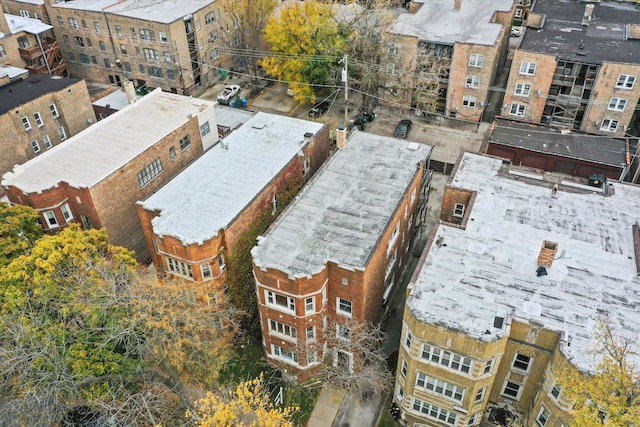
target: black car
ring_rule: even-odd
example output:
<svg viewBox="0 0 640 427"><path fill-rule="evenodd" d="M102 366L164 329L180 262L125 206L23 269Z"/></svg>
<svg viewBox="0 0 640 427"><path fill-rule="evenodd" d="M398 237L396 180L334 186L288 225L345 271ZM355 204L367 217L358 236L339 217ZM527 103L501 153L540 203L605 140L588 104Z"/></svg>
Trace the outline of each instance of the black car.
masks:
<svg viewBox="0 0 640 427"><path fill-rule="evenodd" d="M378 114L365 110L361 110L361 113L356 116L353 120L353 124L361 130L365 130L368 123L374 121Z"/></svg>
<svg viewBox="0 0 640 427"><path fill-rule="evenodd" d="M396 128L395 135L395 137L406 138L407 138L409 132L412 126L412 121L407 119L402 119L398 124Z"/></svg>
<svg viewBox="0 0 640 427"><path fill-rule="evenodd" d="M326 101L321 101L312 107L309 111L309 117L317 118L323 115L328 111L330 107L330 103Z"/></svg>

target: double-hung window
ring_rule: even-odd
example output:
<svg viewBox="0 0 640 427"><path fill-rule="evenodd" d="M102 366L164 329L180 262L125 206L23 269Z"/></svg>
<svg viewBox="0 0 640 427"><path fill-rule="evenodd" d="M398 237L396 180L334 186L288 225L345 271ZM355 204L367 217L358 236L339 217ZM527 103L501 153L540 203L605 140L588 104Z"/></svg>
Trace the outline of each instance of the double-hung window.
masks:
<svg viewBox="0 0 640 427"><path fill-rule="evenodd" d="M535 75L536 67L536 63L526 61L522 61L520 67L519 74L524 75L532 76Z"/></svg>
<svg viewBox="0 0 640 427"><path fill-rule="evenodd" d="M58 222L54 212L52 211L46 211L42 213L50 229L51 228L58 227Z"/></svg>
<svg viewBox="0 0 640 427"><path fill-rule="evenodd" d="M550 411L543 405L540 410L536 419L537 424L542 427L545 427L547 424L551 415Z"/></svg>
<svg viewBox="0 0 640 427"><path fill-rule="evenodd" d="M608 110L610 110L622 112L624 111L627 103L627 100L623 98L613 97L610 100L608 107Z"/></svg>
<svg viewBox="0 0 640 427"><path fill-rule="evenodd" d="M44 123L42 118L39 112L35 112L34 114L34 118L37 126L40 127L44 126Z"/></svg>
<svg viewBox="0 0 640 427"><path fill-rule="evenodd" d="M636 77L637 76L622 74L619 76L615 86L616 88L629 89L633 89L635 83Z"/></svg>
<svg viewBox="0 0 640 427"><path fill-rule="evenodd" d="M297 339L297 332L296 328L279 322L271 319L269 319L268 326L270 332L279 334L292 339Z"/></svg>
<svg viewBox="0 0 640 427"><path fill-rule="evenodd" d="M266 304L278 309L295 313L295 299L291 297L284 296L276 293L270 290L265 290Z"/></svg>
<svg viewBox="0 0 640 427"><path fill-rule="evenodd" d="M618 128L619 122L618 120L610 119L611 118L607 118L603 120L601 125L600 126L600 130L606 131L609 132L616 132Z"/></svg>
<svg viewBox="0 0 640 427"><path fill-rule="evenodd" d="M475 67L482 68L484 63L484 56L480 54L471 54L470 57L469 62L469 66Z"/></svg>
<svg viewBox="0 0 640 427"><path fill-rule="evenodd" d="M516 353L515 357L512 364L512 369L516 371L527 373L532 365L533 359L530 357L520 353Z"/></svg>
<svg viewBox="0 0 640 427"><path fill-rule="evenodd" d="M22 118L22 123L25 130L30 130L32 127L28 117L27 118L26 116Z"/></svg>
<svg viewBox="0 0 640 427"><path fill-rule="evenodd" d="M469 75L471 76L467 76L465 86L469 88L475 88L475 89L479 88L480 82L480 77L478 76L473 76Z"/></svg>
<svg viewBox="0 0 640 427"><path fill-rule="evenodd" d="M475 108L475 107L477 103L477 99L475 96L471 96L465 95L464 97L463 95L462 105L469 108Z"/></svg>
<svg viewBox="0 0 640 427"><path fill-rule="evenodd" d="M67 223L72 220L73 220L73 216L69 206L68 203L66 203L61 206L61 211L65 220Z"/></svg>
<svg viewBox="0 0 640 427"><path fill-rule="evenodd" d="M41 150L38 140L33 140L31 143L34 153L39 153Z"/></svg>
<svg viewBox="0 0 640 427"><path fill-rule="evenodd" d="M521 104L517 104L513 103L515 104L511 104L510 113L510 115L519 117L523 117L525 114L526 109L526 105Z"/></svg>
<svg viewBox="0 0 640 427"><path fill-rule="evenodd" d="M310 314L315 313L315 297L309 297L305 298L305 314Z"/></svg>
<svg viewBox="0 0 640 427"><path fill-rule="evenodd" d="M530 84L522 83L516 83L515 87L514 94L520 96L529 96L530 94L531 86Z"/></svg>
<svg viewBox="0 0 640 427"><path fill-rule="evenodd" d="M342 314L347 316L351 316L352 314L352 302L338 297L337 299L336 310L338 314Z"/></svg>
<svg viewBox="0 0 640 427"><path fill-rule="evenodd" d="M166 257L168 268L173 274L187 278L193 279L192 269L190 265L182 261L168 257Z"/></svg>

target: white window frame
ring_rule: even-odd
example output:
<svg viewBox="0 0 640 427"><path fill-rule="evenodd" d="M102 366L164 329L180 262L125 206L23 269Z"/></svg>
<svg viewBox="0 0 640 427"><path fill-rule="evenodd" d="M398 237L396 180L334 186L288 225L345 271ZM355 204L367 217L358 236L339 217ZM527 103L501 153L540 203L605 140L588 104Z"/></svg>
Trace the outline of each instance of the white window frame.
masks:
<svg viewBox="0 0 640 427"><path fill-rule="evenodd" d="M168 269L171 274L179 276L188 279L193 280L193 274L191 265L185 262L165 255L166 260Z"/></svg>
<svg viewBox="0 0 640 427"><path fill-rule="evenodd" d="M64 203L61 207L61 210L63 217L67 223L73 220L73 214L68 203Z"/></svg>
<svg viewBox="0 0 640 427"><path fill-rule="evenodd" d="M526 374L529 373L534 362L534 358L525 354L520 353L516 352L512 361L511 368L512 371ZM525 369L515 364L522 365L526 364ZM528 361L525 362L522 358L528 358Z"/></svg>
<svg viewBox="0 0 640 427"><path fill-rule="evenodd" d="M311 297L306 297L305 300L305 314L312 314L316 312L315 297L313 296Z"/></svg>
<svg viewBox="0 0 640 427"><path fill-rule="evenodd" d="M309 342L310 341L315 341L316 339L316 327L314 326L309 326L311 327L307 327L305 331L306 340Z"/></svg>
<svg viewBox="0 0 640 427"><path fill-rule="evenodd" d="M34 115L34 119L36 123L37 126L40 127L44 126L44 123L42 118L39 112L36 112L32 115Z"/></svg>
<svg viewBox="0 0 640 427"><path fill-rule="evenodd" d="M50 137L48 135L44 135L43 138L43 143L45 147L47 150L53 147Z"/></svg>
<svg viewBox="0 0 640 427"><path fill-rule="evenodd" d="M543 405L541 405L541 407L536 418L536 423L541 427L545 427L547 424L551 416L551 412Z"/></svg>
<svg viewBox="0 0 640 427"><path fill-rule="evenodd" d="M168 42L167 32L166 34L166 32L160 31L159 34L160 43L165 44L169 43Z"/></svg>
<svg viewBox="0 0 640 427"><path fill-rule="evenodd" d="M427 344L423 344L421 354L421 358L429 362L430 363L442 366L464 374L471 374L473 361L469 358L440 348L439 347Z"/></svg>
<svg viewBox="0 0 640 427"><path fill-rule="evenodd" d="M338 324L337 326L336 324L336 336L337 338L346 342L351 342L351 328L345 325Z"/></svg>
<svg viewBox="0 0 640 427"><path fill-rule="evenodd" d="M43 214L43 218L44 216L46 223L47 221L48 228L57 228L59 227L59 223L55 215L55 211L49 210L51 211L44 211Z"/></svg>
<svg viewBox="0 0 640 427"><path fill-rule="evenodd" d="M633 89L636 80L636 76L632 75L622 74L620 74L616 83L615 88L622 89Z"/></svg>
<svg viewBox="0 0 640 427"><path fill-rule="evenodd" d="M474 404L478 404L483 402L486 394L487 386L484 386L477 391L474 400Z"/></svg>
<svg viewBox="0 0 640 427"><path fill-rule="evenodd" d="M562 392L562 389L560 385L556 382L556 384L555 382L551 388L550 387L549 393L553 398L557 400L559 399Z"/></svg>
<svg viewBox="0 0 640 427"><path fill-rule="evenodd" d="M27 131L32 129L32 127L28 117L26 116L25 116L21 119L22 121L22 123L25 130L27 130Z"/></svg>
<svg viewBox="0 0 640 427"><path fill-rule="evenodd" d="M461 203L455 203L452 216L458 218L463 218L464 216L465 209L465 205Z"/></svg>
<svg viewBox="0 0 640 427"><path fill-rule="evenodd" d="M404 343L405 346L408 350L410 353L412 344L413 337L410 331L408 329L407 331Z"/></svg>
<svg viewBox="0 0 640 427"><path fill-rule="evenodd" d="M407 365L406 360L403 358L402 357L401 364L400 375L404 378L406 378L408 368Z"/></svg>
<svg viewBox="0 0 640 427"><path fill-rule="evenodd" d="M468 65L472 67L482 68L484 64L484 56L481 54L471 54L469 58L469 63Z"/></svg>
<svg viewBox="0 0 640 427"><path fill-rule="evenodd" d="M353 309L353 305L352 301L351 301L337 297L336 300L336 312L339 314L344 315L350 317L352 317ZM349 311L343 310L341 306L344 303L345 306L349 305Z"/></svg>
<svg viewBox="0 0 640 427"><path fill-rule="evenodd" d="M510 107L510 115L518 117L524 117L526 110L526 105L522 104L513 103Z"/></svg>
<svg viewBox="0 0 640 427"><path fill-rule="evenodd" d="M310 157L306 157L303 162L303 176L305 176L309 173L311 168L310 164L311 160Z"/></svg>
<svg viewBox="0 0 640 427"><path fill-rule="evenodd" d="M146 166L141 170L137 174L137 178L141 189L151 182L158 176L163 172L163 166L160 158L156 158L156 159Z"/></svg>
<svg viewBox="0 0 640 427"><path fill-rule="evenodd" d="M36 154L42 151L38 141L36 138L35 140L31 141L31 145L33 150Z"/></svg>
<svg viewBox="0 0 640 427"><path fill-rule="evenodd" d="M439 407L429 402L423 401L414 397L411 407L412 411L432 419L438 420L438 422L453 426L456 426L457 418L457 414L450 410Z"/></svg>
<svg viewBox="0 0 640 427"><path fill-rule="evenodd" d="M523 389L523 385L514 381L507 379L504 383L502 388L501 395L514 400L519 400ZM516 397L511 394L506 392L507 389L509 384L511 384L518 387L517 391L516 392ZM514 389L513 387L509 387L509 389Z"/></svg>
<svg viewBox="0 0 640 427"><path fill-rule="evenodd" d="M483 375L491 374L493 370L495 359L493 358L485 362L484 370L483 371Z"/></svg>
<svg viewBox="0 0 640 427"><path fill-rule="evenodd" d="M209 122L208 120L201 125L200 126L200 132L202 137L204 137L207 135L211 132Z"/></svg>
<svg viewBox="0 0 640 427"><path fill-rule="evenodd" d="M533 76L535 75L536 67L537 69L537 64L533 62L523 61L522 61L520 66L519 73L520 75Z"/></svg>
<svg viewBox="0 0 640 427"><path fill-rule="evenodd" d="M290 350L284 349L276 345L272 344L272 355L284 362L289 364L293 364L297 365L299 360L298 354Z"/></svg>
<svg viewBox="0 0 640 427"><path fill-rule="evenodd" d="M213 276L210 264L202 264L201 266L200 264L201 273L203 281L212 280Z"/></svg>
<svg viewBox="0 0 640 427"><path fill-rule="evenodd" d="M514 95L520 96L527 97L530 95L531 89L531 84L525 83L516 83L514 91Z"/></svg>
<svg viewBox="0 0 640 427"><path fill-rule="evenodd" d="M515 11L515 17L517 18L521 18L523 14L523 9L517 8Z"/></svg>
<svg viewBox="0 0 640 427"><path fill-rule="evenodd" d="M463 402L465 394L465 389L454 384L430 376L418 371L416 375L416 379L415 386L431 393L436 394L448 399L459 403Z"/></svg>
<svg viewBox="0 0 640 427"><path fill-rule="evenodd" d="M467 426L472 426L477 425L481 418L480 419L480 414L481 413L477 412L473 414L468 418Z"/></svg>
<svg viewBox="0 0 640 427"><path fill-rule="evenodd" d="M395 63L388 63L386 69L388 75L397 75L398 73L398 68Z"/></svg>
<svg viewBox="0 0 640 427"><path fill-rule="evenodd" d="M479 88L480 82L480 76L469 75L466 77L466 81L465 86L468 88L472 88L476 89Z"/></svg>
<svg viewBox="0 0 640 427"><path fill-rule="evenodd" d="M390 237L388 242L387 255L389 255L393 246L397 240L398 237L400 233L400 222L398 222L394 228L391 236Z"/></svg>
<svg viewBox="0 0 640 427"><path fill-rule="evenodd" d="M62 141L66 140L67 138L66 132L63 126L59 126L58 129L58 133L61 140Z"/></svg>
<svg viewBox="0 0 640 427"><path fill-rule="evenodd" d="M618 128L619 124L619 121L614 119L606 118L604 118L600 126L600 130L610 132L616 132Z"/></svg>
<svg viewBox="0 0 640 427"><path fill-rule="evenodd" d="M477 104L477 97L469 95L465 95L463 96L462 105L464 107L471 108L475 108Z"/></svg>
<svg viewBox="0 0 640 427"><path fill-rule="evenodd" d="M295 308L296 302L294 298L279 294L269 289L265 289L265 301L266 305L277 310L289 313L295 314ZM286 305L284 305L277 303L278 298L286 298Z"/></svg>
<svg viewBox="0 0 640 427"><path fill-rule="evenodd" d="M612 97L609 102L607 110L622 112L626 109L627 100L623 98L616 97Z"/></svg>
<svg viewBox="0 0 640 427"><path fill-rule="evenodd" d="M53 103L49 105L50 110L53 118L57 118L59 117L59 113L57 109L57 107L55 103Z"/></svg>
<svg viewBox="0 0 640 427"><path fill-rule="evenodd" d="M267 319L268 329L270 334L276 335L286 340L297 342L297 328L277 321L273 319Z"/></svg>

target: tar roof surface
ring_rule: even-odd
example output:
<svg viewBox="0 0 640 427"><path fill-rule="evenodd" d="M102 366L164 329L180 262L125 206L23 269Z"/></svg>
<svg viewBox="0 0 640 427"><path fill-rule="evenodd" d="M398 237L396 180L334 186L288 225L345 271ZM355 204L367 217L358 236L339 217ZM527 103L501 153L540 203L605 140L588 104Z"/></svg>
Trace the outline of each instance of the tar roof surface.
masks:
<svg viewBox="0 0 640 427"><path fill-rule="evenodd" d="M559 129L543 126L522 123L505 120L498 120L497 125L490 138L491 142L514 147L518 147L538 152L558 155L570 158L585 160L592 162L619 167L626 165L626 145L624 141L604 136L587 135L573 132L566 134L562 134Z"/></svg>
<svg viewBox="0 0 640 427"><path fill-rule="evenodd" d="M13 185L27 192L41 191L53 187L61 182L66 182L77 188L90 188L120 168L186 122L189 114L196 116L204 109L214 107L213 102L163 92L157 89L134 104L130 105L100 121L62 143L22 165L15 166L12 172L6 173L2 180L2 185Z"/></svg>
<svg viewBox="0 0 640 427"><path fill-rule="evenodd" d="M370 256L416 172L418 162L423 161L430 155L431 146L355 131L350 136L346 146L333 155L281 216L252 251L254 262L259 268L273 268L285 272L291 277L306 277L317 273L323 269L328 261L332 261L346 268L363 270L366 266Z"/></svg>
<svg viewBox="0 0 640 427"><path fill-rule="evenodd" d="M630 3L610 2L580 2L573 0L537 0L533 12L546 15L546 20L541 31L531 28L526 31L519 49L553 55L562 59L595 64L605 62L640 63L640 40L629 39L625 41L625 24L640 24L640 8ZM593 19L587 27L581 25L583 15L587 4L594 6Z"/></svg>
<svg viewBox="0 0 640 427"><path fill-rule="evenodd" d="M538 322L548 329L562 333L561 350L579 369L586 371L593 369L594 361L589 350L595 346L594 332L599 319L609 322L619 335L637 340L640 329L640 282L636 270L632 226L640 223L640 187L615 183L615 194L608 197L596 193L559 190L554 199L550 186L524 180L506 172L506 164L502 160L466 153L451 184L477 192L465 230L441 224L436 231L435 243L430 246L407 305L415 316L423 322L457 330L479 339L491 341L506 333L512 319ZM537 258L544 239L558 243L557 255L546 276L536 277ZM494 328L494 316L507 318L502 330Z"/></svg>
<svg viewBox="0 0 640 427"><path fill-rule="evenodd" d="M19 106L36 99L47 93L56 92L66 88L80 81L79 79L58 77L45 74L30 75L27 79L15 81L0 87L0 114L3 114Z"/></svg>
<svg viewBox="0 0 640 427"><path fill-rule="evenodd" d="M140 204L146 209L160 211L160 215L151 220L154 232L159 235L171 235L181 240L184 244L201 243L217 235L220 230L226 228L283 168L302 151L305 132L309 132L315 135L325 124L260 112L210 150L159 191ZM266 123L265 128L259 127Z"/></svg>
<svg viewBox="0 0 640 427"><path fill-rule="evenodd" d="M467 43L486 45L494 45L504 24L490 22L496 10L507 11L513 6L513 0L463 0L459 11L454 10L454 0L431 0L425 2L415 14L406 13L400 15L390 29L391 33L417 37L420 40L437 42L442 44Z"/></svg>

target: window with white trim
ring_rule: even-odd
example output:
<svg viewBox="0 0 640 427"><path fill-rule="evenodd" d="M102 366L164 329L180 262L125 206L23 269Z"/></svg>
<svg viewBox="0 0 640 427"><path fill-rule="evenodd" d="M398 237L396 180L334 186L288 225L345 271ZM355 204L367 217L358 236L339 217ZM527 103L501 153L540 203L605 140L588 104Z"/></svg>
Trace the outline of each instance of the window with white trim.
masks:
<svg viewBox="0 0 640 427"><path fill-rule="evenodd" d="M441 365L451 369L465 373L469 373L471 370L471 359L424 343L421 356L424 359L433 363Z"/></svg>
<svg viewBox="0 0 640 427"><path fill-rule="evenodd" d="M462 402L465 394L465 389L456 385L447 382L439 379L434 378L418 371L416 378L416 386L430 391L456 401L458 402Z"/></svg>
<svg viewBox="0 0 640 427"><path fill-rule="evenodd" d="M31 125L28 117L24 116L22 119L22 123L25 130L29 130L33 128L32 127Z"/></svg>
<svg viewBox="0 0 640 427"><path fill-rule="evenodd" d="M349 316L353 315L352 314L352 302L339 297L337 298L336 309L337 313Z"/></svg>
<svg viewBox="0 0 640 427"><path fill-rule="evenodd" d="M73 215L67 202L61 206L61 211L65 220L67 223L72 220L73 220Z"/></svg>
<svg viewBox="0 0 640 427"><path fill-rule="evenodd" d="M416 398L413 398L413 402L412 409L425 415L431 418L452 426L456 426L456 421L457 415L453 412L439 407L427 402L420 400Z"/></svg>
<svg viewBox="0 0 640 427"><path fill-rule="evenodd" d="M291 312L295 312L295 299L293 298L281 295L269 290L265 290L266 303L274 308Z"/></svg>
<svg viewBox="0 0 640 427"><path fill-rule="evenodd" d="M510 115L519 117L523 117L525 113L526 109L526 105L521 104L517 104L513 103L515 104L511 104L510 113Z"/></svg>
<svg viewBox="0 0 640 427"><path fill-rule="evenodd" d="M209 264L202 264L200 267L203 280L208 280L212 278L212 274L211 267Z"/></svg>
<svg viewBox="0 0 640 427"><path fill-rule="evenodd" d="M481 417L480 418L480 413L476 413L469 417L467 424L467 426L474 426L480 421Z"/></svg>
<svg viewBox="0 0 640 427"><path fill-rule="evenodd" d="M310 171L310 164L311 160L310 157L306 157L303 162L303 176L306 176Z"/></svg>
<svg viewBox="0 0 640 427"><path fill-rule="evenodd" d="M531 357L525 355L520 353L516 353L512 365L512 370L521 372L526 373L530 370L533 360Z"/></svg>
<svg viewBox="0 0 640 427"><path fill-rule="evenodd" d="M51 148L52 148L53 145L52 144L49 136L48 135L44 135L43 138L43 143L45 147L47 150Z"/></svg>
<svg viewBox="0 0 640 427"><path fill-rule="evenodd" d="M520 96L529 96L530 94L531 86L530 84L522 83L516 83L515 87L514 94Z"/></svg>
<svg viewBox="0 0 640 427"><path fill-rule="evenodd" d="M515 10L515 15L513 15L517 18L521 18L523 14L523 10L519 8Z"/></svg>
<svg viewBox="0 0 640 427"><path fill-rule="evenodd" d="M7 56L6 50L5 49L3 45L1 43L0 45L0 58L6 56Z"/></svg>
<svg viewBox="0 0 640 427"><path fill-rule="evenodd" d="M618 78L617 82L615 86L617 88L628 89L632 89L634 86L636 78L636 76L631 75L621 74Z"/></svg>
<svg viewBox="0 0 640 427"><path fill-rule="evenodd" d="M484 370L483 371L483 375L489 374L492 372L494 364L495 359L489 359L485 364Z"/></svg>
<svg viewBox="0 0 640 427"><path fill-rule="evenodd" d="M403 358L402 357L401 364L401 370L400 372L402 377L405 378L407 373L407 364L405 359Z"/></svg>
<svg viewBox="0 0 640 427"><path fill-rule="evenodd" d="M342 285L348 286L349 282L348 278L346 277L342 277L341 284L342 282Z"/></svg>
<svg viewBox="0 0 640 427"><path fill-rule="evenodd" d="M315 297L308 297L306 298L305 299L305 314L311 314L316 312L315 305Z"/></svg>
<svg viewBox="0 0 640 427"><path fill-rule="evenodd" d="M160 42L164 44L168 43L168 39L167 34L168 33L160 31L162 32L159 32L159 36Z"/></svg>
<svg viewBox="0 0 640 427"><path fill-rule="evenodd" d="M349 342L351 341L351 329L348 327L344 325L337 325L337 338L338 338L344 341Z"/></svg>
<svg viewBox="0 0 640 427"><path fill-rule="evenodd" d="M94 22L94 27L97 34L101 33L101 27L99 22L95 21Z"/></svg>
<svg viewBox="0 0 640 427"><path fill-rule="evenodd" d="M393 246L397 239L399 235L400 227L400 222L398 222L394 228L391 236L390 237L388 242L387 255L389 255Z"/></svg>
<svg viewBox="0 0 640 427"><path fill-rule="evenodd" d="M387 65L387 74L392 75L397 75L398 71L396 64L392 63L391 63Z"/></svg>
<svg viewBox="0 0 640 427"><path fill-rule="evenodd" d="M33 140L31 143L34 153L39 153L41 150L40 146L37 140Z"/></svg>
<svg viewBox="0 0 640 427"><path fill-rule="evenodd" d="M501 395L509 397L517 400L519 399L522 388L523 387L519 384L511 381L506 381L505 383Z"/></svg>
<svg viewBox="0 0 640 427"><path fill-rule="evenodd" d="M52 211L46 211L42 213L49 227L49 228L58 227L58 222L54 212Z"/></svg>
<svg viewBox="0 0 640 427"><path fill-rule="evenodd" d="M619 111L621 112L624 111L626 106L627 100L623 98L613 97L610 100L608 107L608 110Z"/></svg>
<svg viewBox="0 0 640 427"><path fill-rule="evenodd" d="M165 257L167 261L167 264L169 271L176 275L181 276L187 278L193 279L192 269L190 265L182 261L166 256Z"/></svg>
<svg viewBox="0 0 640 427"><path fill-rule="evenodd" d="M58 118L59 116L58 109L57 111L57 106L54 104L50 104L49 107L53 118Z"/></svg>
<svg viewBox="0 0 640 427"><path fill-rule="evenodd" d="M315 326L311 326L306 328L306 340L308 341L312 341L316 339L316 333Z"/></svg>
<svg viewBox="0 0 640 427"><path fill-rule="evenodd" d="M139 36L141 40L150 41L155 41L155 34L153 30L143 29L139 29Z"/></svg>
<svg viewBox="0 0 640 427"><path fill-rule="evenodd" d="M479 88L480 82L480 77L478 76L473 76L471 75L466 77L466 82L465 86L469 88Z"/></svg>
<svg viewBox="0 0 640 427"><path fill-rule="evenodd" d="M550 411L543 405L542 406L536 418L536 421L539 426L544 427L545 427L551 415Z"/></svg>
<svg viewBox="0 0 640 427"><path fill-rule="evenodd" d="M618 128L619 122L618 120L610 119L611 118L607 118L602 121L602 122L600 126L600 130L610 132L616 132Z"/></svg>
<svg viewBox="0 0 640 427"><path fill-rule="evenodd" d="M465 206L466 205L459 203L454 204L453 217L461 218L464 216Z"/></svg>
<svg viewBox="0 0 640 427"><path fill-rule="evenodd" d="M477 101L477 97L473 96L465 95L463 98L462 102L462 106L470 108L475 108Z"/></svg>
<svg viewBox="0 0 640 427"><path fill-rule="evenodd" d="M272 344L272 354L286 362L292 363L298 363L298 355L297 353L280 347Z"/></svg>
<svg viewBox="0 0 640 427"><path fill-rule="evenodd" d="M66 139L67 137L66 132L63 126L59 126L58 129L58 133L61 141L67 140Z"/></svg>
<svg viewBox="0 0 640 427"><path fill-rule="evenodd" d="M226 268L225 258L223 253L222 253L218 256L217 260L220 273L221 272L223 272Z"/></svg>
<svg viewBox="0 0 640 427"><path fill-rule="evenodd" d="M278 334L285 336L290 338L297 339L297 332L296 328L276 321L268 318L268 325L269 331Z"/></svg>
<svg viewBox="0 0 640 427"><path fill-rule="evenodd" d="M388 278L396 263L397 259L397 248L393 251L393 255L390 259L387 265L385 273L385 279Z"/></svg>
<svg viewBox="0 0 640 427"><path fill-rule="evenodd" d="M307 364L312 364L317 362L317 351L312 351L307 354Z"/></svg>
<svg viewBox="0 0 640 427"><path fill-rule="evenodd" d="M556 399L558 399L561 393L561 386L557 383L556 382L550 390L550 394Z"/></svg>
<svg viewBox="0 0 640 427"><path fill-rule="evenodd" d="M410 352L411 349L412 341L413 338L411 332L407 330L407 332L404 343L407 348Z"/></svg>
<svg viewBox="0 0 640 427"><path fill-rule="evenodd" d="M79 29L79 26L76 18L68 18L68 20L70 28L75 29Z"/></svg>
<svg viewBox="0 0 640 427"><path fill-rule="evenodd" d="M469 62L469 66L475 67L479 67L479 68L483 67L484 61L484 56L480 54L471 54L470 57Z"/></svg>
<svg viewBox="0 0 640 427"><path fill-rule="evenodd" d="M478 392L477 392L474 400L474 404L477 404L483 402L486 392L487 387L485 386L478 390Z"/></svg>
<svg viewBox="0 0 640 427"><path fill-rule="evenodd" d="M210 125L208 120L201 125L200 126L200 132L202 137L204 137L210 133Z"/></svg>
<svg viewBox="0 0 640 427"><path fill-rule="evenodd" d="M44 126L44 123L42 118L39 112L35 112L33 115L37 126L40 127Z"/></svg>
<svg viewBox="0 0 640 427"><path fill-rule="evenodd" d="M150 182L156 177L163 171L163 167L160 159L157 158L139 172L138 172L137 176L139 183L140 188L142 188Z"/></svg>
<svg viewBox="0 0 640 427"><path fill-rule="evenodd" d="M536 67L537 67L536 63L526 61L522 61L520 67L519 74L524 75L532 76L535 75Z"/></svg>

